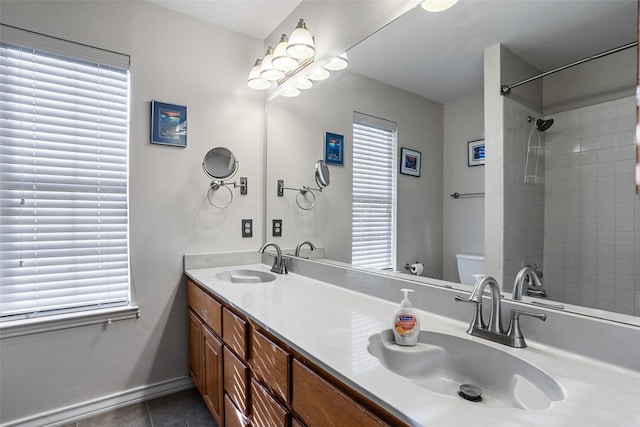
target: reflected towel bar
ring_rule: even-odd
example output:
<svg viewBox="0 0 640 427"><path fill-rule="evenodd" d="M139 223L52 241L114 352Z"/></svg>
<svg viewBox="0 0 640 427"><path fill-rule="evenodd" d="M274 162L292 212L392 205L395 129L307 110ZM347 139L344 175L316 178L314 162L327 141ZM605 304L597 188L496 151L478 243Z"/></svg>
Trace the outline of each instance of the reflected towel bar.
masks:
<svg viewBox="0 0 640 427"><path fill-rule="evenodd" d="M450 196L454 198L455 199L461 198L478 197L484 197L485 193L484 192L470 193L460 193L456 192L450 195Z"/></svg>

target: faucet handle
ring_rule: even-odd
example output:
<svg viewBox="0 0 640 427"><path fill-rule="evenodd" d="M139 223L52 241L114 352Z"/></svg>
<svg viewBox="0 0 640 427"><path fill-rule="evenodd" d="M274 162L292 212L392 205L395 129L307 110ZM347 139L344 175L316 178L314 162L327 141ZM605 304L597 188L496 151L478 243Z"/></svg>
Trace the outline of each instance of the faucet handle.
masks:
<svg viewBox="0 0 640 427"><path fill-rule="evenodd" d="M545 321L547 316L543 313L518 310L511 310L511 316L509 328L507 332L507 336L509 337L513 344L512 346L518 348L522 348L526 347L526 343L524 337L520 328L519 320L521 315L533 317L540 320Z"/></svg>
<svg viewBox="0 0 640 427"><path fill-rule="evenodd" d="M464 302L474 304L474 316L471 322L467 331L468 334L472 334L473 329L476 328L482 329L486 328L482 316L482 302L478 302L471 299L465 298L457 295L453 298L457 302Z"/></svg>

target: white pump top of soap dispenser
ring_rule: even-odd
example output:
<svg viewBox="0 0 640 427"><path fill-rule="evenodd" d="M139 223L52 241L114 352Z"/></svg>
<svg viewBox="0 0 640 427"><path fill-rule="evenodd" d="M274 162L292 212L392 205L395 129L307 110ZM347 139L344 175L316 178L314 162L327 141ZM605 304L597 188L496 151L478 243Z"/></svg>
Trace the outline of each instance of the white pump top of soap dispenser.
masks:
<svg viewBox="0 0 640 427"><path fill-rule="evenodd" d="M412 305L411 301L409 299L409 293L415 291L412 289L408 289L404 288L406 289L401 289L402 292L404 292L404 297L402 301L401 302L401 306L404 307L411 307Z"/></svg>

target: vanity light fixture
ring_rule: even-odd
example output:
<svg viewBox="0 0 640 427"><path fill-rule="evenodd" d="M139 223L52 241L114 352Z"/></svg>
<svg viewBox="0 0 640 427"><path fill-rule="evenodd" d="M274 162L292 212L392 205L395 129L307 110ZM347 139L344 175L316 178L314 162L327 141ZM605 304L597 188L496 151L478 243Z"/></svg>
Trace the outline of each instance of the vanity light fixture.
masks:
<svg viewBox="0 0 640 427"><path fill-rule="evenodd" d="M300 60L311 58L315 55L315 47L313 38L307 28L303 19L300 19L295 29L291 35L286 51L290 57Z"/></svg>
<svg viewBox="0 0 640 427"><path fill-rule="evenodd" d="M281 70L285 72L290 71L296 69L299 65L298 61L287 54L287 48L289 44L288 38L286 34L282 34L281 39L279 43L276 47L274 51L272 63L273 67L277 69Z"/></svg>
<svg viewBox="0 0 640 427"><path fill-rule="evenodd" d="M421 4L422 8L430 12L440 12L448 9L457 3L458 0L424 0Z"/></svg>
<svg viewBox="0 0 640 427"><path fill-rule="evenodd" d="M273 55L274 51L272 47L268 47L266 54L262 61L260 75L264 79L270 81L275 81L281 79L285 75L284 71L280 70L274 68L272 63Z"/></svg>
<svg viewBox="0 0 640 427"><path fill-rule="evenodd" d="M264 57L256 63L250 72L247 82L248 86L254 89L261 90L267 89L271 86L271 82L277 81L279 86L290 77L296 74L314 61L315 50L313 38L309 32L303 19L300 19L296 28L289 39L286 34L282 34L280 41L275 49L269 47Z"/></svg>
<svg viewBox="0 0 640 427"><path fill-rule="evenodd" d="M250 88L258 90L262 90L267 89L271 86L271 82L262 78L260 74L262 59L256 59L256 61L250 72L248 77L247 84Z"/></svg>
<svg viewBox="0 0 640 427"><path fill-rule="evenodd" d="M348 66L349 62L346 51L337 57L333 59L328 63L324 66L325 69L333 71L337 71L345 69Z"/></svg>

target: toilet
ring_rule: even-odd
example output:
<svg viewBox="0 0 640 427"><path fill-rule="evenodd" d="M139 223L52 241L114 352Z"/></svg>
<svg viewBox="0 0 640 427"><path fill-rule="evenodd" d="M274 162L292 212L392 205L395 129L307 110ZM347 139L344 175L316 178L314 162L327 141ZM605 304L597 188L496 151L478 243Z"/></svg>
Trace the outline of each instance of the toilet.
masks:
<svg viewBox="0 0 640 427"><path fill-rule="evenodd" d="M458 275L459 275L460 283L470 285L475 285L476 280L472 275L479 274L484 274L484 267L485 259L483 255L471 254L456 254L457 261Z"/></svg>

